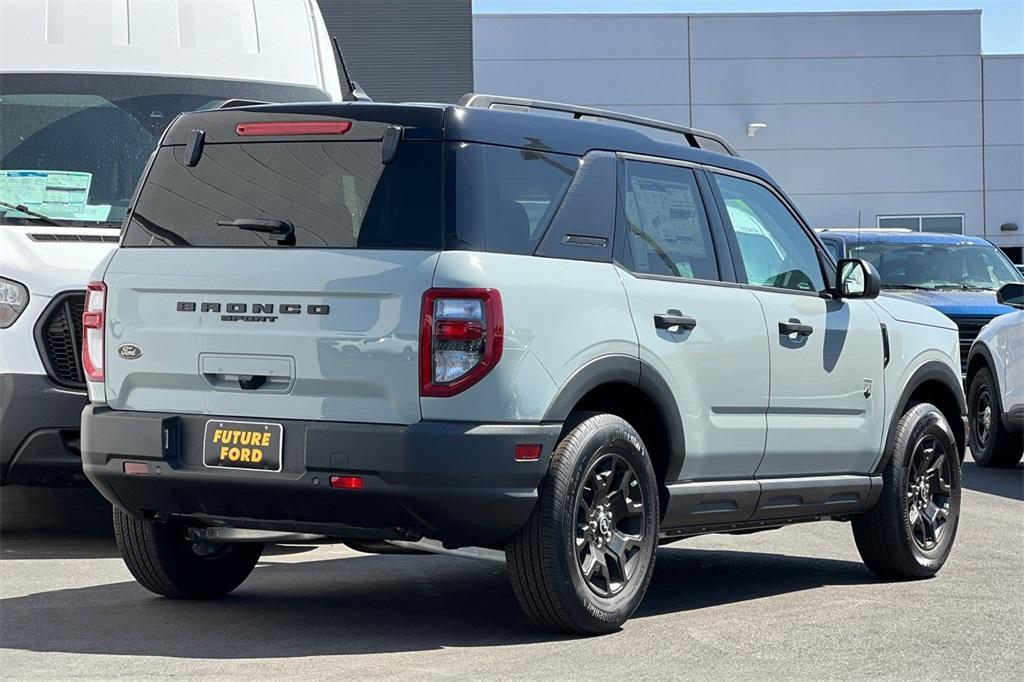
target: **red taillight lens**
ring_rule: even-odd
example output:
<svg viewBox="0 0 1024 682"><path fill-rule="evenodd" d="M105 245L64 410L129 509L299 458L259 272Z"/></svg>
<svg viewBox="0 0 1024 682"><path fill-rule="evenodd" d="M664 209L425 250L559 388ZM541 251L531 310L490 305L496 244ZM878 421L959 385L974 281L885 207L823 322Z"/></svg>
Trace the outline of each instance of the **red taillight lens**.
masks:
<svg viewBox="0 0 1024 682"><path fill-rule="evenodd" d="M347 133L352 127L352 121L286 121L284 122L260 122L242 123L237 125L235 131L237 136L322 135L339 135Z"/></svg>
<svg viewBox="0 0 1024 682"><path fill-rule="evenodd" d="M105 321L106 287L103 282L90 282L87 286L86 298L83 316L83 329L82 362L86 377L90 381L104 381L104 337Z"/></svg>
<svg viewBox="0 0 1024 682"><path fill-rule="evenodd" d="M423 300L420 339L420 367L421 395L429 397L447 397L457 394L479 381L500 359L503 347L503 310L499 291L492 289L431 289L424 293Z"/></svg>
<svg viewBox="0 0 1024 682"><path fill-rule="evenodd" d="M329 481L330 487L335 489L356 490L363 490L363 481L361 477L351 476L331 475Z"/></svg>

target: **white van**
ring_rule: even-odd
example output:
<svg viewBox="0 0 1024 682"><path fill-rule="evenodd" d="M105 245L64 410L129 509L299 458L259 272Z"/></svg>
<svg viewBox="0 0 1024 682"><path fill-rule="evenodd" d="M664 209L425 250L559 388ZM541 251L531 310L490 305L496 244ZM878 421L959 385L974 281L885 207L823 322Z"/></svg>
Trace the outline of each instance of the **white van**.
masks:
<svg viewBox="0 0 1024 682"><path fill-rule="evenodd" d="M80 414L87 400L78 351L85 283L91 270L118 241L121 222L142 169L166 127L180 112L214 107L228 99L282 102L340 100L343 96L333 48L315 0L4 0L0 5L0 314L0 483L57 483L82 475L78 443Z"/></svg>

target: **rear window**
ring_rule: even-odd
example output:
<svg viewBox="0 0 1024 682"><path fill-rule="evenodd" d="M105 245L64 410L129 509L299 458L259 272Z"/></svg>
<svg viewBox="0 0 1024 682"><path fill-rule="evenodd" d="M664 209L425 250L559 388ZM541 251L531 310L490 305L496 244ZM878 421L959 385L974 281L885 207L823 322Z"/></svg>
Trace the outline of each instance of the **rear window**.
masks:
<svg viewBox="0 0 1024 682"><path fill-rule="evenodd" d="M381 160L381 141L263 141L242 143L205 144L198 164L190 168L185 162L186 146L161 147L148 175L126 231L124 246L262 247L276 244L271 235L257 231L217 225L219 221L286 221L294 227L294 247L440 249L443 241L443 147L440 143L403 141L394 160L386 165Z"/></svg>

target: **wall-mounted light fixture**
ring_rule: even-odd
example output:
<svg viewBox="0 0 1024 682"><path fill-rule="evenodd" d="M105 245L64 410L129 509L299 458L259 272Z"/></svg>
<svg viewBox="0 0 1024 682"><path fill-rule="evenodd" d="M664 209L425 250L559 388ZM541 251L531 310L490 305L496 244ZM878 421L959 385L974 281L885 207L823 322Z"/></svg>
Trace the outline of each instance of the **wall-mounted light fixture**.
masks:
<svg viewBox="0 0 1024 682"><path fill-rule="evenodd" d="M747 125L747 136L753 138L758 130L762 129L767 128L767 124L760 122L754 122Z"/></svg>

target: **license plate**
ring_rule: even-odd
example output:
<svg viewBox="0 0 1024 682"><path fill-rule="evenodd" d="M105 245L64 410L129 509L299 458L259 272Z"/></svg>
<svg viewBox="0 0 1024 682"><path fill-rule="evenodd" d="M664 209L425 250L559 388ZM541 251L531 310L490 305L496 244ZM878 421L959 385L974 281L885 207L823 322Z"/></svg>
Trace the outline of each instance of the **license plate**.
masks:
<svg viewBox="0 0 1024 682"><path fill-rule="evenodd" d="M282 425L269 423L210 420L205 425L204 446L204 464L209 467L222 467L277 472L281 471L283 431Z"/></svg>

